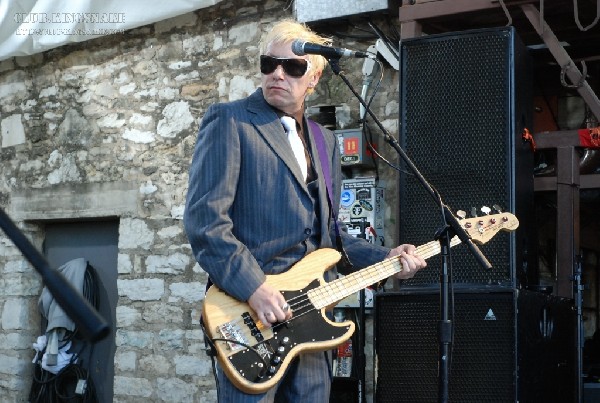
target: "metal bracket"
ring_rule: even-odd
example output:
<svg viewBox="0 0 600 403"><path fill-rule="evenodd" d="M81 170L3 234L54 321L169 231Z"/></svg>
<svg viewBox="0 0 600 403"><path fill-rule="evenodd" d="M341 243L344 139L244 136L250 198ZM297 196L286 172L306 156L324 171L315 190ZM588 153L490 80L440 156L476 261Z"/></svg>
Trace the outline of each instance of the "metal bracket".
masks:
<svg viewBox="0 0 600 403"><path fill-rule="evenodd" d="M581 87L584 85L587 75L587 67L585 63L585 61L581 61L582 65L582 69L581 78L579 82L580 83L572 84L568 84L566 81L565 77L567 70L571 68L570 64L563 66L562 65L560 76L561 83L564 87L576 89Z"/></svg>

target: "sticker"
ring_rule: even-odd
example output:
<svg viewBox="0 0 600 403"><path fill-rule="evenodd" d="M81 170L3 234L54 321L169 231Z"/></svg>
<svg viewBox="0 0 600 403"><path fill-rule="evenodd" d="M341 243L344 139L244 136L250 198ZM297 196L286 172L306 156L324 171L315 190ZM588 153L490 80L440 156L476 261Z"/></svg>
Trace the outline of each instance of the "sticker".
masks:
<svg viewBox="0 0 600 403"><path fill-rule="evenodd" d="M357 155L350 156L346 155L341 156L341 160L342 164L356 164L360 162L360 157Z"/></svg>
<svg viewBox="0 0 600 403"><path fill-rule="evenodd" d="M357 154L359 150L358 150L360 142L360 141L359 137L344 137L344 150L343 154L348 155L352 155Z"/></svg>
<svg viewBox="0 0 600 403"><path fill-rule="evenodd" d="M357 204L352 207L352 216L357 217L357 216L361 216L363 212L363 208L358 204Z"/></svg>
<svg viewBox="0 0 600 403"><path fill-rule="evenodd" d="M345 207L349 207L353 204L355 200L355 196L354 191L350 190L343 190L341 194L341 206Z"/></svg>
<svg viewBox="0 0 600 403"><path fill-rule="evenodd" d="M356 192L356 198L359 200L371 199L371 193L370 189L361 189Z"/></svg>
<svg viewBox="0 0 600 403"><path fill-rule="evenodd" d="M373 208L370 202L366 200L360 200L359 203L361 206L363 208L368 211L373 211Z"/></svg>

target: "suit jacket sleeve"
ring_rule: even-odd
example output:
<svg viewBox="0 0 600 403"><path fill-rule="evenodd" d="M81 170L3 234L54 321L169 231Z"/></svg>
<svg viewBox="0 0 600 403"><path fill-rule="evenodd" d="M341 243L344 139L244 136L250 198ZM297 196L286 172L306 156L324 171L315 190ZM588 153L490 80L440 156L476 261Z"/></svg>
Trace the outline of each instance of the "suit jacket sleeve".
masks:
<svg viewBox="0 0 600 403"><path fill-rule="evenodd" d="M218 104L209 107L202 120L191 165L184 221L185 229L196 259L203 269L208 272L212 281L220 288L241 301L246 301L265 280L265 275L246 246L234 236L230 210L234 201L239 180L241 155L239 134L234 113L223 105Z"/></svg>

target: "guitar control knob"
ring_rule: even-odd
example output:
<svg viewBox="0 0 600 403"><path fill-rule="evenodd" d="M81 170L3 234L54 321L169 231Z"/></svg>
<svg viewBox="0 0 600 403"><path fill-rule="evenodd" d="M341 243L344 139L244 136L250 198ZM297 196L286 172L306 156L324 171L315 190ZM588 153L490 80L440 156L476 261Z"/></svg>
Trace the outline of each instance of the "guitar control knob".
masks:
<svg viewBox="0 0 600 403"><path fill-rule="evenodd" d="M281 346L277 348L275 353L278 355L280 355L284 353L285 351L285 347Z"/></svg>
<svg viewBox="0 0 600 403"><path fill-rule="evenodd" d="M290 339L287 336L283 338L280 342L281 345L284 346L288 344L289 344Z"/></svg>
<svg viewBox="0 0 600 403"><path fill-rule="evenodd" d="M276 355L272 358L271 363L273 365L278 365L280 364L282 360L281 361L281 357Z"/></svg>
<svg viewBox="0 0 600 403"><path fill-rule="evenodd" d="M275 374L277 370L275 366L270 366L268 372L270 375L274 375Z"/></svg>

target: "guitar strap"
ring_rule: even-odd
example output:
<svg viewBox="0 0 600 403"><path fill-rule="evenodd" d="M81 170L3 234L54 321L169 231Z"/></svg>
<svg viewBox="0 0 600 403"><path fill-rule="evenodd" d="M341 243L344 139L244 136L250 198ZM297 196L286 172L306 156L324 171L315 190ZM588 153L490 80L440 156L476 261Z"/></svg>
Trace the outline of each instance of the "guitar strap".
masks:
<svg viewBox="0 0 600 403"><path fill-rule="evenodd" d="M329 161L323 134L319 125L315 122L307 118L307 121L313 134L321 163L323 175L327 190L328 200L330 215L333 219L336 233L336 248L342 255L340 262L340 270L343 274L353 271L353 266L349 259L345 250L344 249L340 232L336 213L333 208L333 201L332 180Z"/></svg>

